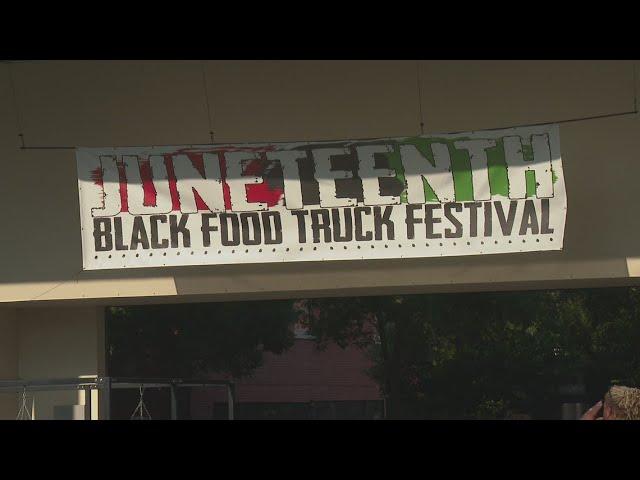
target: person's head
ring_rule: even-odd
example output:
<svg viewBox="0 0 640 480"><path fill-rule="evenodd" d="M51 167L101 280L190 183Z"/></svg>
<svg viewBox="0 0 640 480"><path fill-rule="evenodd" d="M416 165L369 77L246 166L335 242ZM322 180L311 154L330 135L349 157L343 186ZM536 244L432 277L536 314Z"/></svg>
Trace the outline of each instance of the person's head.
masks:
<svg viewBox="0 0 640 480"><path fill-rule="evenodd" d="M604 397L603 420L640 420L640 389L623 386L613 386L607 392Z"/></svg>

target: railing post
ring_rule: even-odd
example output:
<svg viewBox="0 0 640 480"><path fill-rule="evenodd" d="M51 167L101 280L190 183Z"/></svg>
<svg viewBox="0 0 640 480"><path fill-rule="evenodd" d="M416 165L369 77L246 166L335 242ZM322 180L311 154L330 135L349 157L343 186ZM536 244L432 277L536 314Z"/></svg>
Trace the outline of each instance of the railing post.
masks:
<svg viewBox="0 0 640 480"><path fill-rule="evenodd" d="M111 377L100 377L97 379L98 389L98 419L103 420L110 420L111 416L110 402L111 398Z"/></svg>
<svg viewBox="0 0 640 480"><path fill-rule="evenodd" d="M171 420L177 420L177 404L176 391L176 387L173 381L172 381L170 385L170 390L171 412Z"/></svg>
<svg viewBox="0 0 640 480"><path fill-rule="evenodd" d="M227 389L228 393L228 419L230 420L234 420L234 415L235 393L235 384L230 382Z"/></svg>
<svg viewBox="0 0 640 480"><path fill-rule="evenodd" d="M84 420L92 420L92 390L90 386L83 387L85 400L84 403Z"/></svg>

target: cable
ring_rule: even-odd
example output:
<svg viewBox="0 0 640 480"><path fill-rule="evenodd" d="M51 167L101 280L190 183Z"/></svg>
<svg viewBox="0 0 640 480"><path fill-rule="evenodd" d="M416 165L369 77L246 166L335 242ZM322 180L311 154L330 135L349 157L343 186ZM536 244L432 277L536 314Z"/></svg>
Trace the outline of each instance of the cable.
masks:
<svg viewBox="0 0 640 480"><path fill-rule="evenodd" d="M209 132L211 144L214 144L214 134L212 124L212 119L211 114L209 97L208 92L206 75L205 62L203 61L201 62L202 70L203 85L204 89L207 113Z"/></svg>
<svg viewBox="0 0 640 480"><path fill-rule="evenodd" d="M12 94L12 98L16 120L16 124L18 131L18 136L21 142L21 148L25 148L22 120L20 114L15 87L13 76L11 63L8 63L8 71L10 86Z"/></svg>
<svg viewBox="0 0 640 480"><path fill-rule="evenodd" d="M558 124L562 124L631 115L638 115L637 76L635 61L632 65L633 69L634 110L612 113L541 122L480 129L474 131L493 131L524 127L531 127ZM14 106L16 115L16 123L21 141L21 150L75 150L78 146L25 146L24 137L22 131L22 121L19 110L13 78L11 71L11 62L7 62L8 66ZM205 96L211 145L215 145L212 118L204 65L203 60L202 67L203 84ZM416 78L419 107L420 132L424 136L424 120L422 104L421 79L419 61L416 61ZM452 135L472 132L468 130L448 132L434 132L434 135ZM359 142L379 140L378 136L374 138L348 139L343 141ZM287 142L280 141L275 143L298 143L306 141L298 139ZM150 146L174 146L174 144L156 145ZM134 146L116 147L103 147L106 148L125 148ZM271 143L269 142L241 142L245 143ZM188 145L202 145L197 142ZM310 142L314 140L306 140Z"/></svg>
<svg viewBox="0 0 640 480"><path fill-rule="evenodd" d="M420 69L420 62L416 60L417 91L418 95L419 109L420 129L421 135L424 135L424 120L422 106L421 82Z"/></svg>
<svg viewBox="0 0 640 480"><path fill-rule="evenodd" d="M485 128L477 131L491 131L511 129L513 128L530 127L559 124L571 123L573 122L584 121L630 115L634 115L638 113L637 109L632 111L628 111L606 114L595 115L593 116L581 117L552 121L515 125L504 127ZM471 133L471 131L467 130L463 131L448 132L445 134L450 134Z"/></svg>

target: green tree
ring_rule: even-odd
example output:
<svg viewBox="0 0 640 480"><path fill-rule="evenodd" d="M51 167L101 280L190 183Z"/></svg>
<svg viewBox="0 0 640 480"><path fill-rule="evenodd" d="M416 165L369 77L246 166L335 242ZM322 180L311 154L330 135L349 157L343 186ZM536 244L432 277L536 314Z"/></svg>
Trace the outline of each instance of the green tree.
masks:
<svg viewBox="0 0 640 480"><path fill-rule="evenodd" d="M158 377L191 378L212 373L222 374L234 378L239 378L250 374L262 364L263 352L282 353L293 344L292 324L295 320L290 301L207 303L120 307L114 307L109 310L108 331L110 375L122 377Z"/></svg>
<svg viewBox="0 0 640 480"><path fill-rule="evenodd" d="M301 319L307 323L320 349L332 341L344 348L351 346L364 349L372 359L371 377L378 383L387 403L387 417L395 418L503 418L515 412L527 412L538 418L552 418L558 415L561 401L560 386L582 382L587 388L587 399L598 398L613 379L632 386L640 384L640 292L636 287L584 290L406 295L268 302L240 302L112 308L109 323L110 367L112 376L191 377L215 372L237 378L251 374L261 363L264 350L280 354L293 344L292 323Z"/></svg>
<svg viewBox="0 0 640 480"><path fill-rule="evenodd" d="M387 401L388 417L453 418L503 418L514 412L527 412L542 418L557 416L561 399L559 389L562 385L583 382L590 396L600 395L612 379L619 378L628 384L637 384L640 379L640 296L636 288L620 289L392 296L345 299L322 299L309 301L302 310L320 349L331 340L344 347L352 345L367 349L375 363L370 373L378 382Z"/></svg>

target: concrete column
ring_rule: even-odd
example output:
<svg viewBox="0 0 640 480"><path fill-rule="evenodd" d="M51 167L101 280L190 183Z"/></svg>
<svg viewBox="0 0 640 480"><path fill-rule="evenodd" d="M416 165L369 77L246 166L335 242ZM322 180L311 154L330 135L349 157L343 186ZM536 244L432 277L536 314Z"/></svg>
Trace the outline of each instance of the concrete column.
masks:
<svg viewBox="0 0 640 480"><path fill-rule="evenodd" d="M13 380L17 378L18 374L18 342L17 313L15 308L0 307L0 380ZM17 395L13 394L4 394L0 393L0 420L15 419L17 414L18 408Z"/></svg>
<svg viewBox="0 0 640 480"><path fill-rule="evenodd" d="M104 307L36 307L19 309L17 313L18 347L18 377L22 379L40 379L75 378L86 376L104 375L105 365ZM38 392L34 394L36 419L51 419L83 414L85 402L84 391ZM94 391L92 395L91 410L93 419L99 418L99 400L98 392Z"/></svg>

